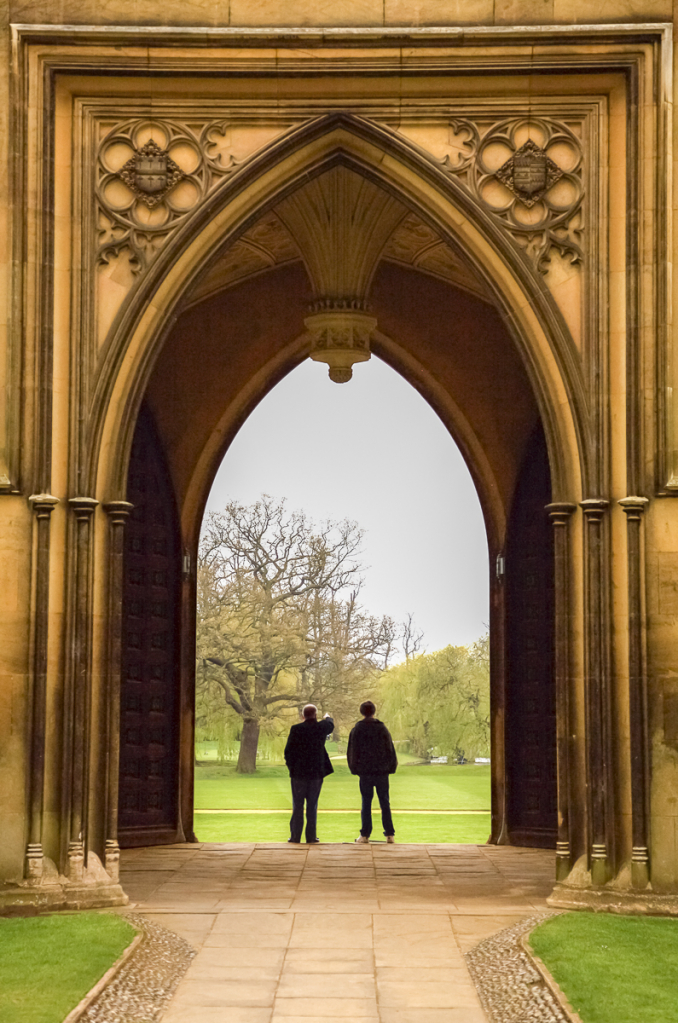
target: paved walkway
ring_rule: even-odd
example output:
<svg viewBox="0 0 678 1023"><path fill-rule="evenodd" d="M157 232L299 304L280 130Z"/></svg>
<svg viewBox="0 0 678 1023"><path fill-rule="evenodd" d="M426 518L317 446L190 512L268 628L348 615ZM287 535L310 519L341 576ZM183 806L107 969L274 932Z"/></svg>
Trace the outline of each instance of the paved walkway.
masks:
<svg viewBox="0 0 678 1023"><path fill-rule="evenodd" d="M554 858L548 851L464 845L351 845L203 844L132 850L123 853L123 885L140 912L184 936L198 951L163 1018L164 1023L340 1023L482 1023L486 1021L462 954L484 938L543 908L553 884Z"/></svg>

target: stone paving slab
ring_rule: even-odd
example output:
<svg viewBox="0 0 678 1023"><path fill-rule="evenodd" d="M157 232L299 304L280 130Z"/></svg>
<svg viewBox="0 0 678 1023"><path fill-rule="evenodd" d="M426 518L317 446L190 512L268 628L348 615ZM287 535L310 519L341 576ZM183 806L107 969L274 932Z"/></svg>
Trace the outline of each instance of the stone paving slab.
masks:
<svg viewBox="0 0 678 1023"><path fill-rule="evenodd" d="M134 904L134 911L182 936L197 952L162 1018L165 1023L357 1023L488 1023L464 954L494 934L544 910L553 885L554 855L549 851L465 845L343 845L231 844L223 843L129 850L122 855L122 883Z"/></svg>

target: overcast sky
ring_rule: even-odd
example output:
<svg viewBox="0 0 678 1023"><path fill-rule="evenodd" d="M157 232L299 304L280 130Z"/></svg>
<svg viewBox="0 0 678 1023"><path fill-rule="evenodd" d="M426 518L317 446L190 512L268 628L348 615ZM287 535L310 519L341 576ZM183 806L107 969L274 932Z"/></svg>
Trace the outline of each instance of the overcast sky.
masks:
<svg viewBox="0 0 678 1023"><path fill-rule="evenodd" d="M412 611L430 652L450 644L469 644L484 632L488 621L487 543L480 507L471 477L457 447L437 415L411 385L374 355L370 362L356 367L352 381L338 386L329 380L326 366L307 360L275 387L248 418L224 458L209 498L208 510L219 510L230 498L251 504L263 493L287 498L289 509L302 509L316 520L352 518L366 531L362 559L366 567L362 603L373 613L401 620Z"/></svg>

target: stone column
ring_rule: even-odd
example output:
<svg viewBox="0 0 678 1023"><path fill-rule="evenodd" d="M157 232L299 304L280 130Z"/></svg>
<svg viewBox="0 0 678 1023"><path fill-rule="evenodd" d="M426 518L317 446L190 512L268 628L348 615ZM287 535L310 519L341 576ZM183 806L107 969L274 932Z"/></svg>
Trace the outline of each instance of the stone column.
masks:
<svg viewBox="0 0 678 1023"><path fill-rule="evenodd" d="M72 620L70 658L71 670L71 704L72 722L70 816L68 855L68 876L72 883L82 883L86 861L89 791L89 772L91 684L90 568L91 528L93 514L99 502L92 498L76 497L68 501L75 515Z"/></svg>
<svg viewBox="0 0 678 1023"><path fill-rule="evenodd" d="M609 793L608 788L609 759L607 750L608 744L609 701L605 639L606 601L604 591L604 550L603 546L604 518L610 502L602 499L587 499L581 502L585 520L585 627L587 706L587 766L589 797L591 877L593 885L604 885L610 878L610 855L607 819Z"/></svg>
<svg viewBox="0 0 678 1023"><path fill-rule="evenodd" d="M29 498L35 516L36 526L35 571L35 609L32 657L32 693L29 792L29 838L26 851L25 876L29 882L40 883L43 872L43 852L42 839L44 792L48 642L49 588L51 515L59 499L44 493Z"/></svg>
<svg viewBox="0 0 678 1023"><path fill-rule="evenodd" d="M125 501L114 501L103 505L109 520L108 620L106 739L106 760L107 766L105 867L112 880L117 883L119 878L118 807L120 737L120 703L123 576L124 534L126 522L133 505Z"/></svg>
<svg viewBox="0 0 678 1023"><path fill-rule="evenodd" d="M645 661L642 594L643 586L643 566L641 550L641 522L648 498L631 496L618 501L627 517L627 546L629 673L630 752L632 816L632 884L634 888L645 889L649 882L648 824L649 816L649 770L646 659Z"/></svg>
<svg viewBox="0 0 678 1023"><path fill-rule="evenodd" d="M571 870L570 803L570 751L571 733L570 710L570 582L569 521L577 506L571 503L553 503L546 506L554 531L554 667L556 698L556 734L558 813L558 832L556 848L556 881L563 881Z"/></svg>

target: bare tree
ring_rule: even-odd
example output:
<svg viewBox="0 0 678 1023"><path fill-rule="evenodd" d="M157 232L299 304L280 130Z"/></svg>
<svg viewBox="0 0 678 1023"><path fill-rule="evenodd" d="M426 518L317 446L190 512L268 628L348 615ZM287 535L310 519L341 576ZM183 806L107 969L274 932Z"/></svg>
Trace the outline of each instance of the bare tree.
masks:
<svg viewBox="0 0 678 1023"><path fill-rule="evenodd" d="M286 711L313 700L326 708L337 692L387 663L395 632L389 619L378 622L360 610L357 603L362 569L357 559L363 534L354 522L327 522L317 527L301 512L288 512L284 503L265 495L251 507L232 502L222 512L209 515L200 546L198 600L198 695L221 691L225 705L242 719L238 772L254 772L260 731Z"/></svg>
<svg viewBox="0 0 678 1023"><path fill-rule="evenodd" d="M407 616L401 627L400 637L403 651L406 661L417 655L422 649L424 634L415 624L413 615L410 611Z"/></svg>
<svg viewBox="0 0 678 1023"><path fill-rule="evenodd" d="M335 737L339 736L339 730L354 722L357 712L356 704L373 693L381 673L389 664L397 641L397 629L392 619L386 616L379 618L366 612L358 602L359 588L355 588L345 600L339 600L335 594L319 594L310 602L308 617L308 643L305 663L300 679L305 702L312 702L323 708L331 708L335 721Z"/></svg>

